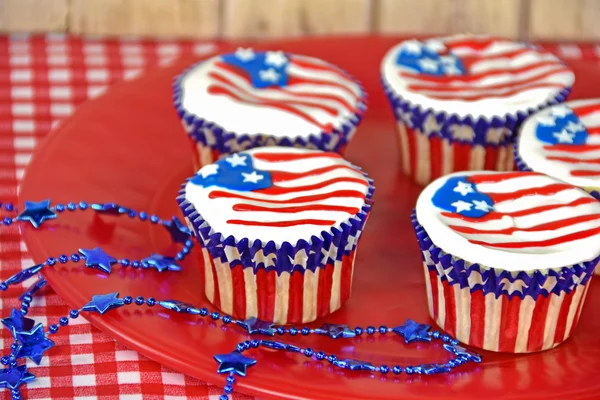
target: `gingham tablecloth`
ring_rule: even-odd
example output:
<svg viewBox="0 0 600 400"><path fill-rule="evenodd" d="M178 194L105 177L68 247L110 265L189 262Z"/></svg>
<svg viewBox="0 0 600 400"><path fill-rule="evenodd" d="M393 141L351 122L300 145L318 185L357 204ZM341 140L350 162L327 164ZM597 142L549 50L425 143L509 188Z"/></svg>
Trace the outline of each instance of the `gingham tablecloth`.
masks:
<svg viewBox="0 0 600 400"><path fill-rule="evenodd" d="M83 39L59 35L33 37L23 36L0 36L0 201L17 203L18 186L35 147L45 136L55 122L72 114L77 106L85 100L100 95L114 82L135 77L147 69L174 62L179 56L193 54L200 56L217 49L215 43L183 41L177 42L96 39L90 38ZM161 399L219 399L222 389L172 371L117 343L80 317L74 320L52 337L56 344L46 355L38 367L28 360L26 365L37 378L22 389L24 399ZM14 273L33 264L19 233L18 226L0 227L0 279L5 280ZM34 300L31 306L29 316L44 325L58 322L58 318L68 313L69 307L47 286ZM561 44L544 46L565 59L582 59L599 64L600 45ZM8 317L11 308L19 306L17 298L24 288L16 287L0 296L1 317ZM11 344L9 332L3 328L0 337L0 349ZM10 399L10 392L4 389L0 394L3 399ZM235 394L232 399L251 399L246 396Z"/></svg>

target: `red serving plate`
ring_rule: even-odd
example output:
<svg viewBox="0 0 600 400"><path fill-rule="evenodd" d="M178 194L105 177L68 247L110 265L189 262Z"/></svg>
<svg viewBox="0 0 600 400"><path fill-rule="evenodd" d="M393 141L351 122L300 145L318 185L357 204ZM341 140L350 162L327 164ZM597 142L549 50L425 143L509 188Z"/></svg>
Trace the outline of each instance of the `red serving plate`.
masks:
<svg viewBox="0 0 600 400"><path fill-rule="evenodd" d="M174 198L182 181L192 173L192 150L171 103L171 79L194 60L188 58L176 66L151 72L142 78L115 86L106 95L82 105L73 117L63 122L36 151L21 188L21 200L112 202L163 216L181 215ZM327 322L353 325L398 325L408 318L434 324L427 315L425 288L420 256L409 216L420 189L400 174L394 119L379 84L379 61L396 38L361 37L351 38L306 39L273 43L256 47L284 50L323 58L341 66L360 79L370 94L369 111L346 155L350 161L363 167L376 181L375 205L359 248L352 297L342 309L326 318ZM478 365L467 365L443 376L397 376L340 370L297 354L260 350L248 354L259 361L234 387L236 391L266 397L293 399L363 399L466 398L509 399L588 398L600 394L600 289L593 282L581 320L572 338L558 348L537 354L523 355L483 353L484 361ZM149 357L176 370L221 386L226 378L217 374L214 353L227 353L248 336L237 327L218 325L207 319L170 313L158 308L125 307L102 315L86 315L92 323L119 341ZM153 252L171 251L165 229L124 217L101 216L89 211L64 214L37 230L25 226L25 240L36 261L98 245L115 257L141 258ZM93 295L117 291L122 295L177 299L210 308L204 296L197 246L178 274L115 268L109 277L77 264L58 265L45 271L46 278L59 295L73 307L82 307ZM394 334L335 341L319 336L283 338L290 342L346 357L393 366L447 360L448 354L437 344L405 344ZM578 78L573 97L600 96L600 83L597 66L572 62Z"/></svg>

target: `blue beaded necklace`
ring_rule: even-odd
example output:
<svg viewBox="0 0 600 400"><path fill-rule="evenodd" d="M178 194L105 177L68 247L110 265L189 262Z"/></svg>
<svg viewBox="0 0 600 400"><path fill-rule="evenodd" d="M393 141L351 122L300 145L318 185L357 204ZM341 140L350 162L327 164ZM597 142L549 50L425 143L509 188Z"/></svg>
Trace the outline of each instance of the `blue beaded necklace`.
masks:
<svg viewBox="0 0 600 400"><path fill-rule="evenodd" d="M444 349L452 354L453 358L445 362L403 366L375 365L369 362L352 359L340 359L335 355L270 339L257 339L240 342L231 353L214 355L218 374L227 374L224 393L219 400L228 400L237 376L245 377L248 368L256 364L256 360L243 354L253 349L263 348L302 354L306 357L321 361L326 360L334 366L343 369L381 373L430 375L449 372L453 369L469 362L481 363L481 356L462 347L457 340L436 330L431 331L431 326L417 323L409 319L404 324L391 328L383 326L354 327L337 324L325 324L318 328L276 326L271 323L254 318L240 320L177 300L158 300L151 298L125 296L121 299L117 293L94 295L90 301L80 309L74 309L44 330L42 325L26 317L33 297L46 283L40 272L46 267L73 262L85 261L85 266L110 275L113 265L136 268L154 268L161 272L181 271L181 267L177 263L187 256L193 246L190 230L176 217L165 220L112 203L103 204L95 203L90 205L85 202L61 204L51 207L49 199L39 202L25 202L24 210L15 217L5 217L0 224L9 225L18 222L29 222L37 229L47 220L53 219L66 210L70 212L91 210L97 213L120 216L124 215L164 227L170 234L173 242L184 246L173 258L154 254L140 260L117 259L104 252L101 248L81 249L69 255L62 254L55 258L51 256L44 262L25 269L0 283L0 291L6 291L9 286L21 283L37 275L39 279L19 297L21 304L20 310L12 308L10 317L0 320L11 333L13 339L8 356L3 356L0 361L6 368L0 370L0 386L10 389L13 400L21 400L20 387L36 378L24 364L19 365L17 360L28 358L38 365L45 352L55 345L49 337L58 332L61 326L67 326L70 319L78 318L81 313L92 312L103 314L117 308L133 305L152 307L157 306L178 313L208 317L225 325L233 324L238 326L249 334L269 337L291 335L323 335L333 339L349 339L366 334L370 336L394 333L403 338L405 343L442 341ZM9 212L18 212L13 204L7 203L0 206Z"/></svg>

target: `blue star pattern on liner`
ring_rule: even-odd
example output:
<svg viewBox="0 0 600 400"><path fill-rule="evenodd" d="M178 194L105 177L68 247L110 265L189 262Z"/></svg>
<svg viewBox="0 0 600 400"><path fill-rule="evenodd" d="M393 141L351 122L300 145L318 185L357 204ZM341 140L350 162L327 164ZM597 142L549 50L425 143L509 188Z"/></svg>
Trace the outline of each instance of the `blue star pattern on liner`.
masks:
<svg viewBox="0 0 600 400"><path fill-rule="evenodd" d="M175 259L157 254L152 254L151 256L146 258L141 261L146 262L150 267L154 268L160 272L167 271L180 271L181 267L175 263Z"/></svg>
<svg viewBox="0 0 600 400"><path fill-rule="evenodd" d="M345 359L343 360L336 360L333 364L341 368L348 369L354 371L375 371L376 367L370 363L357 360L349 359Z"/></svg>
<svg viewBox="0 0 600 400"><path fill-rule="evenodd" d="M216 163L203 167L196 176L191 179L191 183L204 187L208 187L215 186L238 191L251 191L269 188L272 184L271 174L267 171L256 170L253 166L253 160L251 155L243 153L239 153L219 160Z"/></svg>
<svg viewBox="0 0 600 400"><path fill-rule="evenodd" d="M256 364L256 360L243 356L240 351L236 350L232 352L227 354L218 354L213 357L219 364L217 372L220 374L232 372L241 376L245 376L246 374L247 368L255 364Z"/></svg>
<svg viewBox="0 0 600 400"><path fill-rule="evenodd" d="M480 355L476 353L472 352L465 348L459 345L443 344L443 348L460 358L478 363L480 363L482 359Z"/></svg>
<svg viewBox="0 0 600 400"><path fill-rule="evenodd" d="M12 389L18 389L22 385L32 381L35 379L35 376L27 371L27 367L25 365L21 365L21 366L9 368L6 368L0 371L0 387Z"/></svg>
<svg viewBox="0 0 600 400"><path fill-rule="evenodd" d="M189 240L191 236L191 232L188 227L184 224L175 216L174 216L171 221L165 223L165 227L171 236L173 242L185 244L187 240Z"/></svg>
<svg viewBox="0 0 600 400"><path fill-rule="evenodd" d="M24 332L31 331L35 324L35 321L29 318L26 318L21 312L14 308L12 308L10 317L1 320L2 324L8 329L10 330L12 334L15 339L19 333Z"/></svg>
<svg viewBox="0 0 600 400"><path fill-rule="evenodd" d="M457 213L469 217L479 218L487 214L493 210L494 203L488 195L477 191L475 184L469 181L466 176L448 178L443 186L436 191L432 198L432 204L439 208L452 213Z"/></svg>
<svg viewBox="0 0 600 400"><path fill-rule="evenodd" d="M322 335L327 335L333 339L344 338L352 338L356 336L355 332L346 325L334 324L325 324L318 328L314 329L314 333Z"/></svg>
<svg viewBox="0 0 600 400"><path fill-rule="evenodd" d="M258 333L269 336L274 336L275 330L272 323L265 321L263 321L255 317L251 317L251 318L238 322L238 325L246 330L250 334Z"/></svg>
<svg viewBox="0 0 600 400"><path fill-rule="evenodd" d="M50 208L50 200L42 200L44 201L36 202L26 201L24 205L25 207L24 211L19 214L15 219L21 221L29 221L37 229L43 222L47 220L56 218L57 214Z"/></svg>
<svg viewBox="0 0 600 400"><path fill-rule="evenodd" d="M460 58L448 51L442 43L438 41L421 42L416 40L411 40L403 43L397 56L396 65L409 68L416 72L422 74L439 76L466 75L466 70Z"/></svg>
<svg viewBox="0 0 600 400"><path fill-rule="evenodd" d="M12 285L20 283L28 279L38 273L44 266L44 264L38 264L23 270L15 274L4 282L8 285Z"/></svg>
<svg viewBox="0 0 600 400"><path fill-rule="evenodd" d="M54 346L54 342L46 337L44 331L42 324L37 324L32 330L19 332L16 338L19 344L16 353L16 358L28 357L35 363L39 365L45 351Z"/></svg>
<svg viewBox="0 0 600 400"><path fill-rule="evenodd" d="M94 295L91 301L82 307L82 310L85 311L96 312L100 314L103 314L112 309L120 307L125 304L123 300L118 297L118 292L111 293L102 295Z"/></svg>
<svg viewBox="0 0 600 400"><path fill-rule="evenodd" d="M537 121L536 132L536 137L541 141L553 145L585 145L589 135L585 127L571 109L565 105L561 105L551 108L548 114L536 117Z"/></svg>
<svg viewBox="0 0 600 400"><path fill-rule="evenodd" d="M161 307L180 313L196 314L200 314L200 310L196 308L192 305L181 301L175 300L167 300L158 302Z"/></svg>
<svg viewBox="0 0 600 400"><path fill-rule="evenodd" d="M257 88L278 87L285 87L288 82L287 68L289 64L289 59L283 52L279 51L255 52L251 49L244 49L240 48L234 53L226 54L221 56L222 60L226 63L243 70L249 77L253 86Z"/></svg>
<svg viewBox="0 0 600 400"><path fill-rule="evenodd" d="M79 249L80 254L86 259L85 266L89 268L94 268L106 273L110 275L112 268L113 264L117 263L117 259L107 254L106 254L101 248L97 247L93 249Z"/></svg>
<svg viewBox="0 0 600 400"><path fill-rule="evenodd" d="M423 324L419 324L414 321L410 319L406 319L408 320L402 325L393 328L392 331L405 338L404 339L405 343L409 343L415 341L431 341L431 338L427 332L431 329L430 325Z"/></svg>

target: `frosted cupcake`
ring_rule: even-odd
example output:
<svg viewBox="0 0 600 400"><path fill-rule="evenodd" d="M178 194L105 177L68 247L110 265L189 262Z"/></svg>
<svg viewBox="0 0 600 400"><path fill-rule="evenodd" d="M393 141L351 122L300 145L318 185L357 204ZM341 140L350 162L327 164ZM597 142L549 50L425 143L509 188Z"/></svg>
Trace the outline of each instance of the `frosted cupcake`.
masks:
<svg viewBox="0 0 600 400"><path fill-rule="evenodd" d="M423 256L430 314L440 327L466 344L492 351L516 353L534 352L555 347L568 338L575 330L593 271L600 259L600 203L583 190L552 177L534 172L511 172L507 173L478 171L452 174L438 179L426 187L418 199L413 221Z"/></svg>
<svg viewBox="0 0 600 400"><path fill-rule="evenodd" d="M200 169L197 175L186 181L178 199L181 208L202 249L205 280L205 292L209 301L222 311L242 320L254 317L279 324L306 323L338 310L350 296L356 248L372 203L371 199L374 189L372 182L365 174L335 153L314 150L279 147L264 147L230 155Z"/></svg>
<svg viewBox="0 0 600 400"><path fill-rule="evenodd" d="M276 51L261 52L240 48L234 53L222 54L196 64L175 79L174 86L174 100L177 111L196 150L195 165L207 165L224 155L262 146L288 146L342 152L354 133L366 109L366 95L359 82L337 67L319 59Z"/></svg>
<svg viewBox="0 0 600 400"><path fill-rule="evenodd" d="M454 171L473 170L489 170L508 171L514 168L512 145L515 133L526 116L546 106L562 102L570 91L574 81L574 74L564 63L552 54L523 43L480 36L462 35L423 41L411 40L402 42L388 51L381 63L382 82L397 119L403 172L419 184L426 184L436 178Z"/></svg>

